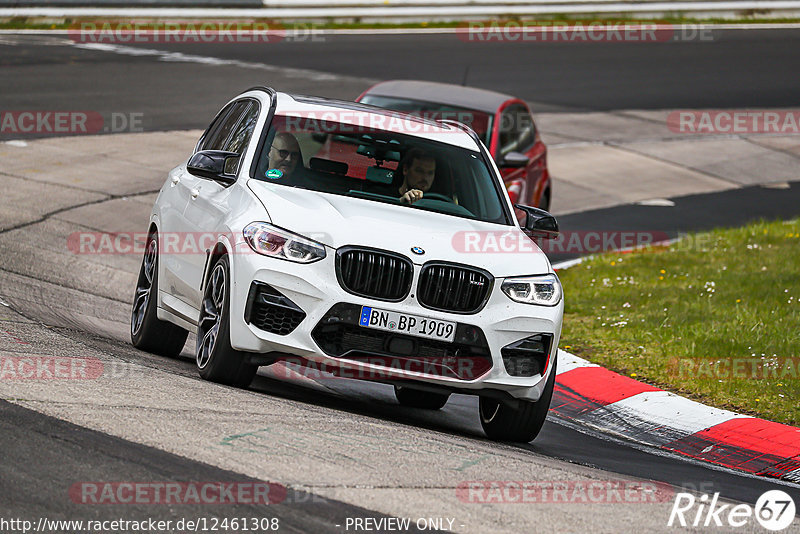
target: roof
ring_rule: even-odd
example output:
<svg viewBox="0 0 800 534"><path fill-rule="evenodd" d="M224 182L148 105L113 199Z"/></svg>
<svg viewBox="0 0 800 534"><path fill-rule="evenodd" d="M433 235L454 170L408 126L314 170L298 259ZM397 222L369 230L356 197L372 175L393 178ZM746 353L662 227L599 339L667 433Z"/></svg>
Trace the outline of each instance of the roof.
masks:
<svg viewBox="0 0 800 534"><path fill-rule="evenodd" d="M493 114L505 101L517 98L510 95L488 90L451 84L411 80L391 80L377 84L368 90L366 94L379 96L394 97L403 97L435 103L445 103L451 105L485 112Z"/></svg>

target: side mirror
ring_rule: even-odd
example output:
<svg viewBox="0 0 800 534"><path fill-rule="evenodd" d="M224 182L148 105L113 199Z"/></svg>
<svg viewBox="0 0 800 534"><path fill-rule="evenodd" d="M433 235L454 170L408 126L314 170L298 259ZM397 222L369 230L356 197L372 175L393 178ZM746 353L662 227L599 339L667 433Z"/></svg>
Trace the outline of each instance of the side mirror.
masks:
<svg viewBox="0 0 800 534"><path fill-rule="evenodd" d="M233 184L236 180L235 172L237 163L240 156L238 153L225 151L213 150L203 150L192 155L187 164L187 171L191 174L196 176L213 180L221 183L227 185Z"/></svg>
<svg viewBox="0 0 800 534"><path fill-rule="evenodd" d="M526 213L526 218L523 230L529 237L536 238L551 239L557 237L559 234L558 224L555 217L548 212L539 208L516 204L514 207Z"/></svg>
<svg viewBox="0 0 800 534"><path fill-rule="evenodd" d="M528 156L519 152L513 151L501 157L498 163L498 167L513 168L517 168L526 166L529 162Z"/></svg>

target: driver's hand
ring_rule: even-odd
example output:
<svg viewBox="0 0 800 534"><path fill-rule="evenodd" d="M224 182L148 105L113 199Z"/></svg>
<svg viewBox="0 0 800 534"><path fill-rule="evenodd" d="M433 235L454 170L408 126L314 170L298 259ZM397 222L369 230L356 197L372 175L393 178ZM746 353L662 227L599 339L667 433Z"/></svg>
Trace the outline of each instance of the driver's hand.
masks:
<svg viewBox="0 0 800 534"><path fill-rule="evenodd" d="M401 202L411 204L423 198L423 191L416 189L412 189L403 194L400 200Z"/></svg>

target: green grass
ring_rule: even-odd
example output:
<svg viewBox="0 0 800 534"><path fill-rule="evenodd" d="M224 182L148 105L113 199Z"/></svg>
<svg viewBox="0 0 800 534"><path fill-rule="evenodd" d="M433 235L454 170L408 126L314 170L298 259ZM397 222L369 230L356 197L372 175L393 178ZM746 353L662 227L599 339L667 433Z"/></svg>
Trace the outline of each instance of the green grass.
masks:
<svg viewBox="0 0 800 534"><path fill-rule="evenodd" d="M559 273L564 287L566 307L561 347L607 368L715 406L726 408L793 425L800 424L800 244L800 220L761 222L740 228L688 235L674 246L644 249L627 254L614 253L597 256ZM731 374L724 371L733 362L737 366Z"/></svg>
<svg viewBox="0 0 800 534"><path fill-rule="evenodd" d="M452 28L463 26L468 22L501 25L505 23L532 25L551 24L555 22L584 23L631 23L712 24L718 23L731 24L776 23L799 23L800 18L763 18L755 14L735 19L724 19L718 18L698 19L677 15L653 19L644 19L626 16L607 18L603 16L571 15L558 14L544 15L536 19L509 17L479 21L474 20L442 22L401 22L397 23L345 22L307 23L295 21L256 19L248 19L242 22L268 23L287 29L386 29L415 28ZM109 23L131 22L136 20L117 17L96 18L92 17L70 19L49 17L13 17L0 20L0 29L59 30L67 30L82 22ZM144 23L152 22L152 19L142 19L136 22ZM208 19L196 19L201 22ZM228 22L220 19L219 23ZM181 18L183 22L189 19Z"/></svg>

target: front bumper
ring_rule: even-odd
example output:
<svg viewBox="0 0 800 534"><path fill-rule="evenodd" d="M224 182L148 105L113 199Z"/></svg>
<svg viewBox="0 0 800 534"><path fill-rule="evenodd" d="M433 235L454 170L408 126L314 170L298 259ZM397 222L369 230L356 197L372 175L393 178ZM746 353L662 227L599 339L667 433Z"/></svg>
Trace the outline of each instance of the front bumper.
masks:
<svg viewBox="0 0 800 534"><path fill-rule="evenodd" d="M476 393L488 389L506 392L515 398L536 401L541 395L547 378L552 371L560 335L563 312L563 299L557 306L549 307L515 303L500 291L503 279L496 279L485 306L476 314L460 314L436 311L424 307L417 301L414 289L401 302L389 302L356 296L343 290L336 277L335 254L328 254L323 260L307 265L250 254L239 254L232 257L231 342L234 349L256 353L275 353L298 356L321 367L351 370L359 377L385 376L389 365L393 379L418 381L467 393ZM446 355L456 359L446 361L443 366L429 365L394 365L383 362L380 357L390 357L392 362L407 361L408 350L418 356L442 343L418 338L413 350L400 344L391 352L375 342L376 331L350 324L339 324L351 334L366 334L359 351L337 353L324 331L330 325L332 310L357 309L366 306L458 323L479 330L481 339L471 343L459 338ZM536 334L552 335L549 351L549 359L544 375L512 376L506 371L501 352L502 348ZM253 282L268 284L302 311L292 316L288 308L286 312L296 322L291 329L275 327L271 333L254 325L252 319ZM421 266L415 264L412 288L416 288ZM458 363L459 358L468 358L468 366Z"/></svg>

